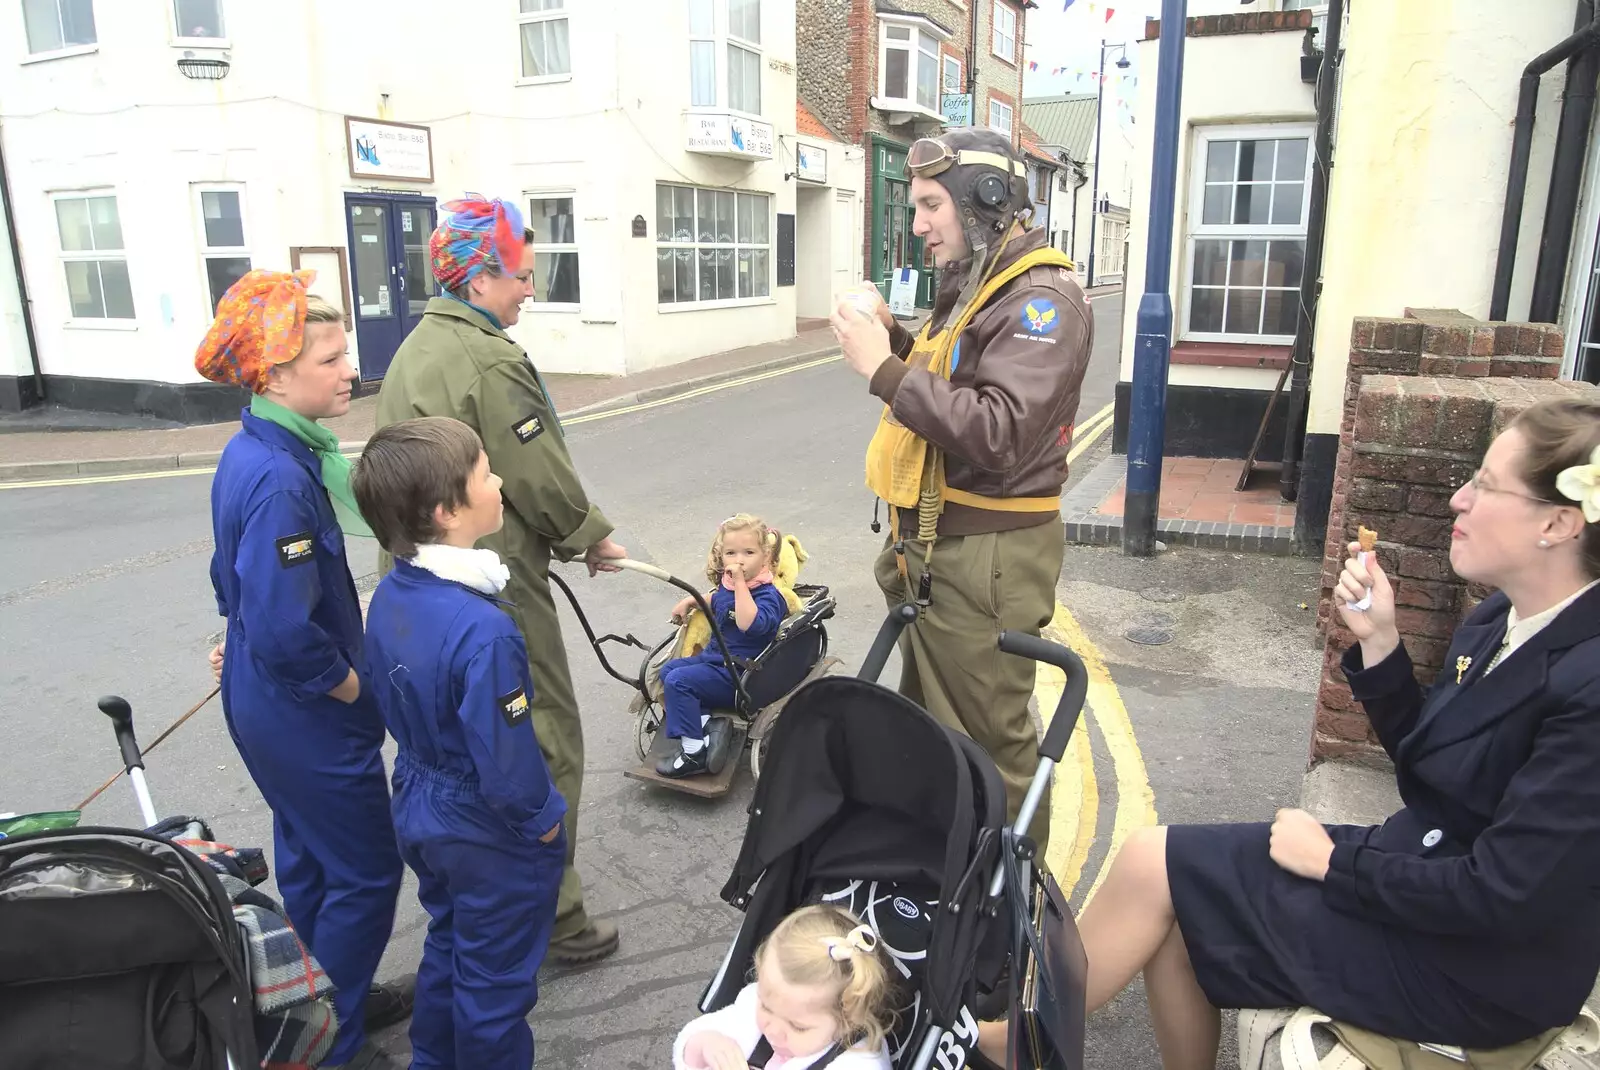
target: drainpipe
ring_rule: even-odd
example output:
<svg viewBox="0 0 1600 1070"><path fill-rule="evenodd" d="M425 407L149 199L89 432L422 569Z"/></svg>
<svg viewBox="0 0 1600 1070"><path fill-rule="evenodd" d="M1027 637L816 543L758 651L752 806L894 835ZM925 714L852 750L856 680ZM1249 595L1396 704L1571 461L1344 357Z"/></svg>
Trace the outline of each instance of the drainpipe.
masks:
<svg viewBox="0 0 1600 1070"><path fill-rule="evenodd" d="M1312 364L1315 315L1320 293L1328 183L1332 165L1332 136L1335 119L1337 77L1345 0L1330 0L1327 18L1327 34L1316 87L1317 124L1315 136L1312 179L1307 222L1307 246L1298 303L1297 327L1291 359L1291 383L1286 412L1284 449L1280 474L1280 498L1291 503L1297 500L1299 487L1299 467L1303 454L1308 414L1308 397Z"/></svg>
<svg viewBox="0 0 1600 1070"><path fill-rule="evenodd" d="M1584 166L1584 152L1594 112L1597 80L1600 76L1600 52L1590 47L1568 62L1551 177L1528 319L1534 322L1555 322L1559 314L1564 290ZM1593 0L1578 0L1576 27L1579 32L1594 24L1596 15Z"/></svg>
<svg viewBox="0 0 1600 1070"><path fill-rule="evenodd" d="M1600 22L1592 20L1580 30L1530 62L1521 76L1511 158L1489 316L1491 321L1504 321L1507 316L1531 152L1537 93L1541 75L1560 63L1593 46L1600 38Z"/></svg>
<svg viewBox="0 0 1600 1070"><path fill-rule="evenodd" d="M1076 242L1078 235L1078 197L1081 190L1088 182L1088 174L1086 169L1074 161L1077 178L1072 191L1072 206L1071 225L1069 233L1069 258L1072 259L1076 268L1078 264L1076 253Z"/></svg>
<svg viewBox="0 0 1600 1070"><path fill-rule="evenodd" d="M18 294L27 346L33 371L33 378L37 397L40 402L44 401L46 395L44 378L40 364L37 340L34 326L23 263L5 160L3 136L0 136L0 209L3 213L8 234L11 256L17 281Z"/></svg>

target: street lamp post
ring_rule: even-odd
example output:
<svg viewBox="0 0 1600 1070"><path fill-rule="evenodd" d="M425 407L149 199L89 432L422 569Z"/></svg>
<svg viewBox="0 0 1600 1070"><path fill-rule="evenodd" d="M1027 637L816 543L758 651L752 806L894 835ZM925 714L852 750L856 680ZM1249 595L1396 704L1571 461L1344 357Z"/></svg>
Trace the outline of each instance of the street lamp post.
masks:
<svg viewBox="0 0 1600 1070"><path fill-rule="evenodd" d="M1108 51L1121 50L1122 54L1115 64L1118 69L1126 70L1130 65L1126 55L1126 44L1107 45L1103 38L1100 47L1097 89L1095 147L1091 196L1091 232L1089 238L1089 256L1088 287L1093 288L1096 268L1096 240L1100 207L1098 182L1100 166L1101 140L1101 129L1103 118L1103 92L1105 60Z"/></svg>
<svg viewBox="0 0 1600 1070"><path fill-rule="evenodd" d="M1152 556L1156 550L1156 534L1164 450L1165 411L1172 324L1172 305L1169 291L1174 223L1186 15L1185 0L1162 0L1144 296L1138 307L1129 411L1123 549L1130 556Z"/></svg>

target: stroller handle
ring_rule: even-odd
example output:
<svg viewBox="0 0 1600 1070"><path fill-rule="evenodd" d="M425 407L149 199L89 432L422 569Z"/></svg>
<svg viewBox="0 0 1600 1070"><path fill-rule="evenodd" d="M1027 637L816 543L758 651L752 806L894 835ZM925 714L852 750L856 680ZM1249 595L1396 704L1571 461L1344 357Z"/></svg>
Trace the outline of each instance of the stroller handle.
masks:
<svg viewBox="0 0 1600 1070"><path fill-rule="evenodd" d="M135 790L141 813L147 828L154 826L158 820L145 778L142 756L135 734L131 706L126 699L111 694L98 700L97 706L112 722L125 769Z"/></svg>
<svg viewBox="0 0 1600 1070"><path fill-rule="evenodd" d="M112 721L125 771L144 768L142 757L133 726L131 705L123 697L112 695L100 698L97 703L98 709Z"/></svg>
<svg viewBox="0 0 1600 1070"><path fill-rule="evenodd" d="M891 610L881 626L857 675L858 679L876 681L881 674L904 628L917 619L918 611L913 603L902 603Z"/></svg>
<svg viewBox="0 0 1600 1070"><path fill-rule="evenodd" d="M1065 674L1066 683L1051 723L1038 749L1038 757L1059 763L1069 742L1087 697L1087 673L1081 658L1069 647L1023 632L1003 631L998 640L999 649L1005 653L1058 667Z"/></svg>

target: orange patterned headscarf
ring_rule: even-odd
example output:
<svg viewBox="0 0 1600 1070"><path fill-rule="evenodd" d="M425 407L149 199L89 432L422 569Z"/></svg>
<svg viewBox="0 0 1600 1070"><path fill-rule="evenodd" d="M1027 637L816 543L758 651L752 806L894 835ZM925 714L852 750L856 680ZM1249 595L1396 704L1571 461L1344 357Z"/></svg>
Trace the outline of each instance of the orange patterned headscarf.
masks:
<svg viewBox="0 0 1600 1070"><path fill-rule="evenodd" d="M218 305L216 316L195 356L195 369L208 380L220 383L243 385L258 394L265 390L267 370L274 365L287 363L299 355L303 341L308 287L315 277L315 271L303 270L287 273L259 269L250 271L231 286Z"/></svg>

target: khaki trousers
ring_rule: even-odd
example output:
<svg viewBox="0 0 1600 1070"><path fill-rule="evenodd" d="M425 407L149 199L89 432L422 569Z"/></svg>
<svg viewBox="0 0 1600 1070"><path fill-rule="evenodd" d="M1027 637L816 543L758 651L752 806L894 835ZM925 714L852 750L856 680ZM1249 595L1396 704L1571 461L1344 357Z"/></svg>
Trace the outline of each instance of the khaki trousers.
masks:
<svg viewBox="0 0 1600 1070"><path fill-rule="evenodd" d="M997 638L1005 629L1038 634L1053 617L1056 591L1064 556L1064 530L1059 517L1032 528L936 540L932 560L931 604L903 634L900 644L903 668L899 691L945 724L967 734L995 760L1005 784L1008 820L1014 821L1037 766L1038 736L1028 713L1036 672L1035 663L998 651ZM909 600L907 586L900 574L891 536L875 566L876 579L891 607ZM1048 790L1030 830L1042 858L1048 842L1050 807ZM905 561L913 585L923 569L924 544L907 539Z"/></svg>

